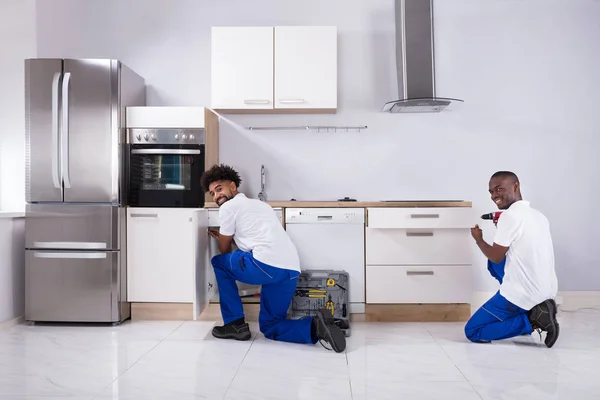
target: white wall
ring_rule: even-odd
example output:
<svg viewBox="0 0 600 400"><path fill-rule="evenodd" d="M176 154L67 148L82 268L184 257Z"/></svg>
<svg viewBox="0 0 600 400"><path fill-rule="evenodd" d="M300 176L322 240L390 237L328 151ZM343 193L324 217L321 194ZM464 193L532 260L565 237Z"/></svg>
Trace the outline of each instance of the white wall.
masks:
<svg viewBox="0 0 600 400"><path fill-rule="evenodd" d="M24 261L25 249L24 218L3 218L0 214L0 324L14 319L24 315L25 289L25 274Z"/></svg>
<svg viewBox="0 0 600 400"><path fill-rule="evenodd" d="M242 171L242 189L249 195L258 194L260 163L267 167L267 192L269 199L330 200L348 196L363 200L396 199L471 199L477 214L495 210L487 194L488 177L498 169L513 169L521 178L524 197L547 215L552 224L561 290L600 290L600 255L593 251L600 238L592 217L600 191L597 184L600 161L594 154L600 146L597 117L600 100L600 2L592 0L565 1L559 0L459 0L435 2L436 72L438 95L465 99L465 104L457 112L426 115L378 114L384 102L396 99L393 0L345 0L288 2L279 0L230 1L186 0L57 0L38 2L38 51L40 57L118 57L148 80L148 105L208 105L210 94L210 25L337 25L339 30L339 113L333 116L227 116L240 125L364 124L370 128L362 133L252 132L236 129L234 124L221 123L220 159ZM476 289L493 290L496 283L486 274L483 256L472 246L477 258ZM491 242L492 224L484 221L486 238Z"/></svg>
<svg viewBox="0 0 600 400"><path fill-rule="evenodd" d="M24 59L36 56L35 9L35 0L0 0L0 153L0 210L21 211L25 209L25 130L24 107Z"/></svg>

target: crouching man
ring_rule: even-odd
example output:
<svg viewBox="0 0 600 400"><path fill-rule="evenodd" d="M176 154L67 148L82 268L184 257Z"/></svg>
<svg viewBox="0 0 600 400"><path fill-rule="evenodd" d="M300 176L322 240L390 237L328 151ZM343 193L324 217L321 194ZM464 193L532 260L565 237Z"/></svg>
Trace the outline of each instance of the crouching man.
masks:
<svg viewBox="0 0 600 400"><path fill-rule="evenodd" d="M500 290L472 316L465 326L465 333L468 339L474 342L486 342L514 337L525 334L530 334L535 330L546 332L545 345L550 348L554 345L559 335L559 325L556 319L557 308L554 299L558 286L555 270L553 245L548 221L542 213L530 206L529 202L522 199L518 177L514 173L507 171L498 171L489 180L489 190L492 199L500 210L504 210L498 221L493 246L483 240L482 231L477 225L471 229L472 235L481 251L488 259L488 270L500 283Z"/></svg>
<svg viewBox="0 0 600 400"><path fill-rule="evenodd" d="M342 330L335 324L330 312L326 310L320 310L315 317L308 317L296 320L287 320L287 312L296 289L297 279L300 273L299 259L297 251L271 206L256 199L250 199L237 191L241 181L239 174L231 167L224 165L215 165L204 173L201 178L201 184L205 192L209 193L219 208L220 227L218 231L209 230L210 235L218 240L220 254L213 257L211 261L214 269L219 291L221 313L225 325L214 327L212 333L216 338L246 340L251 338L249 326L245 321L243 309L236 281L261 286L259 321L259 328L266 338L287 342L313 344L319 341L325 341L336 352L343 352L347 344ZM232 252L233 240L239 249Z"/></svg>

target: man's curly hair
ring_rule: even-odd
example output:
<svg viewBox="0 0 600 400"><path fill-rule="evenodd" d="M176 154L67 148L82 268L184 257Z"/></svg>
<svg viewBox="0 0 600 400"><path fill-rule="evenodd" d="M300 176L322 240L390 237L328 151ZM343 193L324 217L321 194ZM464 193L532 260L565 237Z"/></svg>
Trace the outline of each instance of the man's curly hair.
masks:
<svg viewBox="0 0 600 400"><path fill-rule="evenodd" d="M239 173L229 166L223 164L219 165L213 165L211 168L204 172L200 180L201 185L204 191L208 193L210 184L216 181L224 180L229 181L233 181L236 185L236 187L239 187L241 183L241 179Z"/></svg>

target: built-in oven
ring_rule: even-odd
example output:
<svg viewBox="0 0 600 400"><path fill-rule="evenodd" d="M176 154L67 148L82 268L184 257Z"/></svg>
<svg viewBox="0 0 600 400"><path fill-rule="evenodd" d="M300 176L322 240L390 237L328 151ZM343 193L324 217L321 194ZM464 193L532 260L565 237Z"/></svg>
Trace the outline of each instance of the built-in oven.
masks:
<svg viewBox="0 0 600 400"><path fill-rule="evenodd" d="M204 206L204 194L200 185L200 178L204 171L205 159L205 129L197 129L128 129L128 136L129 141L127 166L128 205L132 207L183 207L200 208Z"/></svg>

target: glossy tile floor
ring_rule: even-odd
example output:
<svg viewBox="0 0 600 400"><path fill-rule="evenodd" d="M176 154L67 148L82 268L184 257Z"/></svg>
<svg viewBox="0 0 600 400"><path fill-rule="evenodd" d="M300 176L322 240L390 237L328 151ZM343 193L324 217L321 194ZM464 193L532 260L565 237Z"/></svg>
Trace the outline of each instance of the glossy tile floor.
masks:
<svg viewBox="0 0 600 400"><path fill-rule="evenodd" d="M247 343L214 339L210 334L211 322L128 322L116 327L20 325L0 331L0 399L175 399L179 400L196 399L400 399L596 399L600 398L600 311L586 310L573 313L560 313L561 335L554 349L544 348L537 335L485 344L470 344L463 338L463 323L354 323L346 353L338 354L326 350L319 345L298 345L271 341L264 338L253 323L253 339Z"/></svg>

